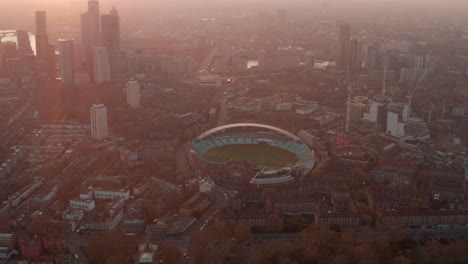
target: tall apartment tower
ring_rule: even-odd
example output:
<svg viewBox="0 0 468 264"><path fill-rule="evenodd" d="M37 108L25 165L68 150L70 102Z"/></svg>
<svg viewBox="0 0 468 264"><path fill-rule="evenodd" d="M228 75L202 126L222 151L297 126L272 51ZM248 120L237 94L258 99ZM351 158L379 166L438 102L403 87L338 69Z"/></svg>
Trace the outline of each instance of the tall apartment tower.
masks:
<svg viewBox="0 0 468 264"><path fill-rule="evenodd" d="M138 108L140 105L140 97L141 99L140 90L140 86L138 82L134 80L132 80L127 83L127 103L133 108Z"/></svg>
<svg viewBox="0 0 468 264"><path fill-rule="evenodd" d="M99 2L95 0L89 0L88 3L88 11L81 15L81 35L83 58L88 68L91 80L94 80L93 61L93 48L100 45L100 17Z"/></svg>
<svg viewBox="0 0 468 264"><path fill-rule="evenodd" d="M313 69L315 66L315 56L314 52L308 51L306 54L305 59L305 63L306 67L311 68Z"/></svg>
<svg viewBox="0 0 468 264"><path fill-rule="evenodd" d="M103 104L95 104L90 108L91 122L91 137L94 139L100 140L106 138L108 135L108 129L107 110L106 106Z"/></svg>
<svg viewBox="0 0 468 264"><path fill-rule="evenodd" d="M110 81L110 66L109 64L107 51L105 47L95 47L93 50L93 60L94 78L94 82L99 84L108 81Z"/></svg>
<svg viewBox="0 0 468 264"><path fill-rule="evenodd" d="M29 33L25 30L17 30L16 32L17 38L18 54L21 59L24 55L34 54L33 53L33 52L29 38Z"/></svg>
<svg viewBox="0 0 468 264"><path fill-rule="evenodd" d="M380 64L380 47L379 43L372 43L374 44L368 46L367 48L366 55L366 61L365 65L367 69L375 69L379 68Z"/></svg>
<svg viewBox="0 0 468 264"><path fill-rule="evenodd" d="M46 11L37 11L35 12L36 24L36 34L46 34L47 32L46 15Z"/></svg>
<svg viewBox="0 0 468 264"><path fill-rule="evenodd" d="M73 39L60 39L59 41L60 63L59 61L60 67L61 83L67 85L73 85L75 81L74 62L74 43Z"/></svg>
<svg viewBox="0 0 468 264"><path fill-rule="evenodd" d="M349 63L351 68L360 68L362 64L361 57L361 46L358 41L357 39L351 39L350 44L350 52Z"/></svg>
<svg viewBox="0 0 468 264"><path fill-rule="evenodd" d="M46 12L44 11L35 11L36 25L36 32L35 36L36 48L36 72L38 76L43 77L50 76L50 72L55 72L55 69L51 69L50 66L55 68L55 64L52 66L51 64L54 62L50 56L50 47L48 39L47 29Z"/></svg>
<svg viewBox="0 0 468 264"><path fill-rule="evenodd" d="M346 68L349 66L350 58L350 46L351 30L351 26L348 24L343 23L339 23L337 26L337 35L338 47L337 66L342 68Z"/></svg>
<svg viewBox="0 0 468 264"><path fill-rule="evenodd" d="M0 42L0 72L3 72L4 68L4 47L1 41Z"/></svg>
<svg viewBox="0 0 468 264"><path fill-rule="evenodd" d="M120 50L120 20L119 15L117 10L114 6L109 14L105 14L101 16L101 36L102 46L106 47L110 51L116 51Z"/></svg>
<svg viewBox="0 0 468 264"><path fill-rule="evenodd" d="M39 76L45 76L48 74L49 56L49 49L48 34L45 33L35 34L36 50L36 58L37 72Z"/></svg>
<svg viewBox="0 0 468 264"><path fill-rule="evenodd" d="M120 41L120 20L119 15L117 10L114 6L109 14L105 14L101 16L101 43L103 47L106 47L108 55L109 62L111 69L111 76L114 77L118 74L119 69Z"/></svg>

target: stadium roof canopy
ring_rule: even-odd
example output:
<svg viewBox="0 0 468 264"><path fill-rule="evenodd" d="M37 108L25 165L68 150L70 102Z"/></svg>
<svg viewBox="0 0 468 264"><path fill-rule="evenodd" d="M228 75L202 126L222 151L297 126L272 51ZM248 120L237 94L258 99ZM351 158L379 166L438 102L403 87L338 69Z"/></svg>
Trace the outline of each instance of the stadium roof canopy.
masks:
<svg viewBox="0 0 468 264"><path fill-rule="evenodd" d="M227 130L239 128L256 128L273 131L288 137L294 140L300 141L300 139L295 135L285 130L272 126L254 123L237 123L235 124L231 124L218 127L209 130L203 133L196 138L196 139L201 140L215 133Z"/></svg>

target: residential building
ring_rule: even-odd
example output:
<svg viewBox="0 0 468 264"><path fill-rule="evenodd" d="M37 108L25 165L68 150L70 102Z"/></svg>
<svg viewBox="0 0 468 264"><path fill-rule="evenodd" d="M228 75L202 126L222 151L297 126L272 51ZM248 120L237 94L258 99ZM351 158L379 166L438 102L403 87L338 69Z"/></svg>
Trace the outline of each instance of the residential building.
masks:
<svg viewBox="0 0 468 264"><path fill-rule="evenodd" d="M46 11L37 11L35 12L36 24L36 34L46 34L47 32L46 15Z"/></svg>
<svg viewBox="0 0 468 264"><path fill-rule="evenodd" d="M337 26L337 35L338 53L336 66L343 68L346 68L350 66L350 50L351 26L348 24L343 23L339 23Z"/></svg>
<svg viewBox="0 0 468 264"><path fill-rule="evenodd" d="M100 23L100 11L99 2L96 0L88 0L88 8L87 12L81 15L81 36L83 57L88 67L90 75L92 81L94 81L93 58L93 48L99 46L101 34L100 33L101 28Z"/></svg>
<svg viewBox="0 0 468 264"><path fill-rule="evenodd" d="M98 84L108 81L110 81L110 64L109 64L107 51L105 47L94 47L93 50L93 58L94 78L94 82Z"/></svg>
<svg viewBox="0 0 468 264"><path fill-rule="evenodd" d="M94 210L95 206L95 201L93 200L88 199L84 199L76 198L78 199L74 199L70 200L70 208L75 209L80 209L86 211L90 211Z"/></svg>
<svg viewBox="0 0 468 264"><path fill-rule="evenodd" d="M381 224L388 225L397 225L404 228L436 228L440 226L466 226L466 223L468 223L468 211L450 210L399 210L395 211L379 211L379 217Z"/></svg>
<svg viewBox="0 0 468 264"><path fill-rule="evenodd" d="M71 39L60 39L59 41L60 63L60 67L61 83L67 85L74 85L75 80L75 76L74 47L74 41Z"/></svg>
<svg viewBox="0 0 468 264"><path fill-rule="evenodd" d="M37 74L42 77L47 76L48 76L49 72L48 66L49 67L50 56L49 47L48 34L46 33L38 33L35 35L36 51L36 58Z"/></svg>
<svg viewBox="0 0 468 264"><path fill-rule="evenodd" d="M204 193L199 192L195 194L192 197L182 205L179 210L179 214L182 216L193 216L194 214L198 214L204 212L212 203L209 199L207 195Z"/></svg>
<svg viewBox="0 0 468 264"><path fill-rule="evenodd" d="M141 95L140 85L137 81L133 80L132 80L127 83L126 91L127 95L127 102L132 108L136 108L140 107L140 99Z"/></svg>
<svg viewBox="0 0 468 264"><path fill-rule="evenodd" d="M117 75L120 69L120 21L119 15L117 10L114 6L109 14L105 14L101 16L101 45L107 49L108 60L110 65L111 79L114 79Z"/></svg>
<svg viewBox="0 0 468 264"><path fill-rule="evenodd" d="M91 118L91 137L94 139L100 140L106 138L108 135L108 130L107 109L103 104L95 104L90 108Z"/></svg>
<svg viewBox="0 0 468 264"><path fill-rule="evenodd" d="M29 38L29 32L25 30L17 30L16 33L17 37L17 41L18 53L19 57L22 58L26 55L33 54L33 52Z"/></svg>

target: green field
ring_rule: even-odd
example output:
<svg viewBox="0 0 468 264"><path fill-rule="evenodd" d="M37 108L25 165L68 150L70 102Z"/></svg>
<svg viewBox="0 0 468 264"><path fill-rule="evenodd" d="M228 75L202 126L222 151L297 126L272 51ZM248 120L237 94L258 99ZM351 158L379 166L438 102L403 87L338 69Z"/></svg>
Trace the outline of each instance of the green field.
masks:
<svg viewBox="0 0 468 264"><path fill-rule="evenodd" d="M259 167L283 167L295 165L299 160L296 155L286 150L265 144L241 144L237 145L228 145L214 148L206 152L203 156L208 161L219 163L223 163L227 161L231 161L252 162Z"/></svg>

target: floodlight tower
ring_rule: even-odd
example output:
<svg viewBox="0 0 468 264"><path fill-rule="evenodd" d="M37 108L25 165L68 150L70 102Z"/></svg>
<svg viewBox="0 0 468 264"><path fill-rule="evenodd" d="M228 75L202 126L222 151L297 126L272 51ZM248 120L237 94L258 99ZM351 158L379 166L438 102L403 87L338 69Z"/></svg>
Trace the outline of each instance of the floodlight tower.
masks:
<svg viewBox="0 0 468 264"><path fill-rule="evenodd" d="M431 69L433 65L433 62L431 62L431 64L427 66L425 70L421 76L417 84L412 90L410 89L407 96L408 102L408 117L411 117L411 112L412 100L415 93L422 85L424 81L428 74L430 68Z"/></svg>
<svg viewBox="0 0 468 264"><path fill-rule="evenodd" d="M345 130L346 134L349 134L350 122L351 101L351 82L349 66L348 64L347 79L347 91L348 95L347 102L346 117Z"/></svg>

